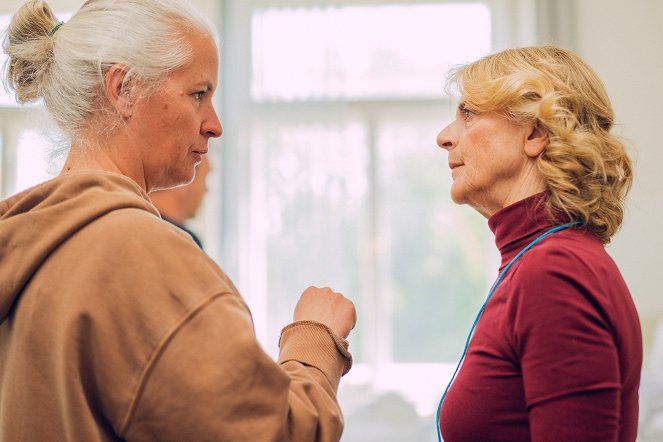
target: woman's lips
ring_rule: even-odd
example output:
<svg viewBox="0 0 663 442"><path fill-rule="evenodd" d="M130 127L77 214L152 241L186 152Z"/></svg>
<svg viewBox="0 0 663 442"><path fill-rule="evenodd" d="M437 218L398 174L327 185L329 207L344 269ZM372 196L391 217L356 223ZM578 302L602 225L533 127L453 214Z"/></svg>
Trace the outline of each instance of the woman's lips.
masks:
<svg viewBox="0 0 663 442"><path fill-rule="evenodd" d="M452 174L452 177L455 177L454 176L459 170L461 168L465 165L461 163L456 163L454 164L450 164L449 166L451 170Z"/></svg>

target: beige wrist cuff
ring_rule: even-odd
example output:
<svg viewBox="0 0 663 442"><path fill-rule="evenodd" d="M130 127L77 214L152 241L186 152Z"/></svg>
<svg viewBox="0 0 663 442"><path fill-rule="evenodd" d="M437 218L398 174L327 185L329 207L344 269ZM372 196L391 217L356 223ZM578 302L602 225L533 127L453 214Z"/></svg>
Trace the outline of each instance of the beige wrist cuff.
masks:
<svg viewBox="0 0 663 442"><path fill-rule="evenodd" d="M279 346L281 350L279 357L279 362L285 362L289 360L295 360L319 368L337 384L341 376L346 374L352 366L352 356L348 350L349 345L348 341L340 337L324 324L314 321L305 320L295 322L283 328L279 341ZM333 347L329 345L329 338L335 345Z"/></svg>

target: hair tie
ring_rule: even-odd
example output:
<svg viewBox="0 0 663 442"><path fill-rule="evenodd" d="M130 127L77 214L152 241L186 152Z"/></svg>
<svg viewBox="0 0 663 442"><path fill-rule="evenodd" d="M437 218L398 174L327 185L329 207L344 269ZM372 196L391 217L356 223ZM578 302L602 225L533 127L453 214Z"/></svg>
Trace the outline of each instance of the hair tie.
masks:
<svg viewBox="0 0 663 442"><path fill-rule="evenodd" d="M64 23L65 22L61 21L57 23L49 33L48 35L50 36L54 35L54 34Z"/></svg>

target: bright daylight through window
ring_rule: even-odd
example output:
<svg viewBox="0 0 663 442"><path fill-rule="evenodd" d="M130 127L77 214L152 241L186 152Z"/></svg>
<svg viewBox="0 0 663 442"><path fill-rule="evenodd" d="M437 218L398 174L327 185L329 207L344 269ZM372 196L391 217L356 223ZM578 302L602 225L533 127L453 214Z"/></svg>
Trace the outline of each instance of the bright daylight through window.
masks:
<svg viewBox="0 0 663 442"><path fill-rule="evenodd" d="M358 308L359 321L350 341L356 364L341 386L341 401L348 412L347 441L360 440L367 424L352 419L356 412L386 397L405 402L429 422L452 364L460 354L470 322L486 292L496 264L485 221L467 208L454 205L449 198L450 177L445 156L434 143L437 132L453 118L454 106L443 94L444 75L451 67L477 58L491 51L492 10L482 3L428 3L411 5L351 5L298 8L279 7L254 9L251 15L250 93L247 101L248 145L241 146L248 156L250 183L244 190L250 213L242 237L248 238L240 258L240 289L248 295L256 322L256 328L267 349L273 349L281 326L288 321L297 296L308 284L327 285L351 297Z"/></svg>

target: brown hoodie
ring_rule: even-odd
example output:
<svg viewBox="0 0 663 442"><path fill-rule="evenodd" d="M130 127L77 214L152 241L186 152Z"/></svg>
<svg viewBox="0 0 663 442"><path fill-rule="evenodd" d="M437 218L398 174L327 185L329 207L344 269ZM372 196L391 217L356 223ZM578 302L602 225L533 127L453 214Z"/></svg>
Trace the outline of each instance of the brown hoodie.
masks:
<svg viewBox="0 0 663 442"><path fill-rule="evenodd" d="M294 322L282 332L278 364L269 358L256 341L250 312L230 280L191 240L187 234L162 221L143 190L131 180L119 174L87 172L60 177L0 202L0 440L148 441L339 441L344 422L335 395L340 378L352 365L346 342L320 323Z"/></svg>

